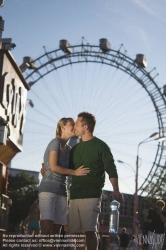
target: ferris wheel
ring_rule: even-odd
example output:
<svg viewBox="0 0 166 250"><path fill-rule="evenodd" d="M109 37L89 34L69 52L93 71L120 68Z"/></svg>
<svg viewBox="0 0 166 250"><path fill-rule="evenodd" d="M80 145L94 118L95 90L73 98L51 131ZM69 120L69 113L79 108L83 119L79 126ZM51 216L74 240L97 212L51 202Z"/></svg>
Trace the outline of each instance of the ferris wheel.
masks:
<svg viewBox="0 0 166 250"><path fill-rule="evenodd" d="M59 48L54 50L49 50L44 47L44 51L41 56L33 60L29 57L24 57L23 63L20 67L26 80L30 87L29 96L29 100L38 100L38 104L33 111L27 110L27 122L31 123L29 130L34 134L40 134L47 136L47 131L54 128L52 123L64 116L75 116L80 112L85 110L97 115L97 122L96 135L108 143L117 159L120 157L130 157L132 162L134 161L136 146L140 140L152 132L157 131L160 137L165 136L166 130L166 99L163 93L163 88L158 86L156 81L158 74L155 68L146 71L147 62L144 54L137 54L134 59L129 57L123 45L121 45L116 49L112 49L110 44L107 39L100 39L99 45L93 45L86 43L84 37L79 44L74 45L70 45L67 40L60 40ZM155 142L146 144L146 148L142 154L144 158L141 163L146 165L140 174L144 175L141 186L139 184L139 193L148 195L151 191L154 195L156 191L156 183L162 184L166 162L166 147L163 142ZM44 139L41 141L35 141L28 147L33 151L32 154L38 151L43 142L43 148L46 143ZM32 112L36 112L35 113L32 120ZM28 139L30 134L27 134Z"/></svg>

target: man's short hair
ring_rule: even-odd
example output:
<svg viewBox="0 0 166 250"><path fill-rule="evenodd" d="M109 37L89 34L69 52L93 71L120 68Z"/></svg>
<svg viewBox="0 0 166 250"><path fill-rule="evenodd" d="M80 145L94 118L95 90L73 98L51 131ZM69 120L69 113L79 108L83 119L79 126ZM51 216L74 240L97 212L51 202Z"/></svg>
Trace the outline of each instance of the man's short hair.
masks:
<svg viewBox="0 0 166 250"><path fill-rule="evenodd" d="M81 117L82 117L82 125L87 125L89 129L90 132L93 133L95 127L96 121L96 120L95 116L90 113L86 112L82 112L78 114L78 118Z"/></svg>
<svg viewBox="0 0 166 250"><path fill-rule="evenodd" d="M157 200L156 205L160 203L163 204L163 208L165 206L165 202L162 200Z"/></svg>
<svg viewBox="0 0 166 250"><path fill-rule="evenodd" d="M124 233L126 232L126 228L122 228L121 230L123 234Z"/></svg>

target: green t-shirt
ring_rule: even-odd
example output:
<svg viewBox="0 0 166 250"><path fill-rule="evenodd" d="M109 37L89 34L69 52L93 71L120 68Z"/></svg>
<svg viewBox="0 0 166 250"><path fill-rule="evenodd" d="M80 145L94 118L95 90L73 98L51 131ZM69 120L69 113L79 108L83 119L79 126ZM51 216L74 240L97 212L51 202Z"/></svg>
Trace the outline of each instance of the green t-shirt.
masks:
<svg viewBox="0 0 166 250"><path fill-rule="evenodd" d="M90 173L85 176L72 176L72 184L70 188L70 199L93 198L100 198L102 193L102 189L104 185L105 179L105 171L107 172L110 178L118 178L117 171L112 154L107 144L101 140L95 137L90 140L86 141L82 141L73 147L70 152L69 169L76 169L84 164L84 167L90 168Z"/></svg>

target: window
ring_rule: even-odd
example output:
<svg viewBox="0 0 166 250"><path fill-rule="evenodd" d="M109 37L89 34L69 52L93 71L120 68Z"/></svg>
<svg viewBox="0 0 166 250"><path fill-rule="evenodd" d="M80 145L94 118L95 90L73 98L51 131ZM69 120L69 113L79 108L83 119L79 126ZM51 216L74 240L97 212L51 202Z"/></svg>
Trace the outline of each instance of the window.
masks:
<svg viewBox="0 0 166 250"><path fill-rule="evenodd" d="M124 197L123 201L120 205L120 207L119 211L121 216L128 216L128 210L129 200L127 195L124 195Z"/></svg>

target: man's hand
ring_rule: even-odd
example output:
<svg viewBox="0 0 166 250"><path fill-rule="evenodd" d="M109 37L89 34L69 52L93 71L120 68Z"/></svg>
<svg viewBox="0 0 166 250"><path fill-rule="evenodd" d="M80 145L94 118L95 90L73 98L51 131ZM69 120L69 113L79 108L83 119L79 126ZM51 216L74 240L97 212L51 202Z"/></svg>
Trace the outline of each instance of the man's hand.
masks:
<svg viewBox="0 0 166 250"><path fill-rule="evenodd" d="M42 176L43 177L46 171L46 168L44 167L44 163L42 163L42 169L41 167L40 172Z"/></svg>
<svg viewBox="0 0 166 250"><path fill-rule="evenodd" d="M122 202L123 198L123 193L122 195L119 191L118 178L110 178L110 181L112 185L113 189L112 198L118 200L120 202Z"/></svg>
<svg viewBox="0 0 166 250"><path fill-rule="evenodd" d="M166 218L162 213L161 211L160 215L161 221L164 223L166 223Z"/></svg>
<svg viewBox="0 0 166 250"><path fill-rule="evenodd" d="M115 199L120 202L122 202L124 198L122 193L121 193L118 191L113 191L112 195L113 201Z"/></svg>

